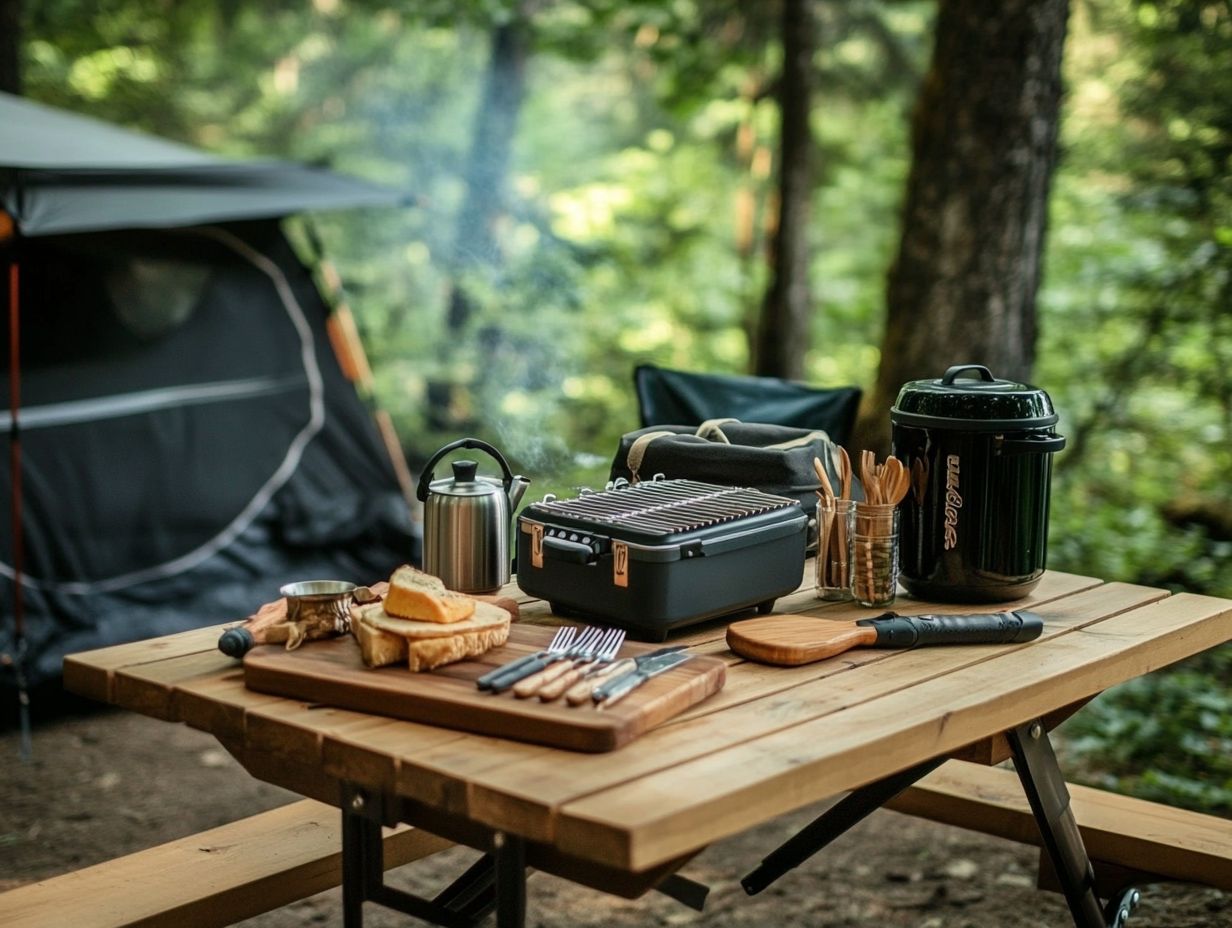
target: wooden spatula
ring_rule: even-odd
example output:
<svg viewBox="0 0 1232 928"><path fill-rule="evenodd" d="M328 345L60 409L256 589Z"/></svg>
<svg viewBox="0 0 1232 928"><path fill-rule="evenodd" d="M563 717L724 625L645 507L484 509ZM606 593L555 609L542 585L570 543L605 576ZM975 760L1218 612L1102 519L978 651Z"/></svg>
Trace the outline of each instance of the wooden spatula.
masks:
<svg viewBox="0 0 1232 928"><path fill-rule="evenodd" d="M729 648L743 657L763 663L791 666L827 659L855 647L891 648L899 649L930 645L1016 643L1027 642L1039 637L1043 627L1042 619L1033 612L1020 611L970 615L929 615L899 616L891 611L875 618L844 622L806 616L777 614L733 623L729 626L726 637Z"/></svg>

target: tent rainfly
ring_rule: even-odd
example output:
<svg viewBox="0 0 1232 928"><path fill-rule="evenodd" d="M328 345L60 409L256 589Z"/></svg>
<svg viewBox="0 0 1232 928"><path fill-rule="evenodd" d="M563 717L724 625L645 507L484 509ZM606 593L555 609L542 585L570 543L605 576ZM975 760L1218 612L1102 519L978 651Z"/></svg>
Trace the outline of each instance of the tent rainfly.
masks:
<svg viewBox="0 0 1232 928"><path fill-rule="evenodd" d="M2 356L7 366L0 426L9 479L0 480L0 504L10 526L0 537L0 684L21 689L58 678L64 654L242 617L275 597L281 583L314 577L371 582L417 555L417 543L399 478L372 419L330 345L329 308L281 231L280 218L301 211L407 203L402 191L288 163L232 161L0 93L0 259L7 305Z"/></svg>

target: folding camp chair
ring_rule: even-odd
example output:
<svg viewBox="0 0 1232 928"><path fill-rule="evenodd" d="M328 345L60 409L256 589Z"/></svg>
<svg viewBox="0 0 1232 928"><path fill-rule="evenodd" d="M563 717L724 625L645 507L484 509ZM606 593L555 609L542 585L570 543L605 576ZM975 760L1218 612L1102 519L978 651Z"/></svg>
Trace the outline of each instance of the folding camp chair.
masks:
<svg viewBox="0 0 1232 928"><path fill-rule="evenodd" d="M642 428L653 425L698 425L710 419L730 417L745 421L824 430L835 443L847 443L854 425L862 390L856 387L819 388L776 378L688 372L644 364L635 368L634 379Z"/></svg>

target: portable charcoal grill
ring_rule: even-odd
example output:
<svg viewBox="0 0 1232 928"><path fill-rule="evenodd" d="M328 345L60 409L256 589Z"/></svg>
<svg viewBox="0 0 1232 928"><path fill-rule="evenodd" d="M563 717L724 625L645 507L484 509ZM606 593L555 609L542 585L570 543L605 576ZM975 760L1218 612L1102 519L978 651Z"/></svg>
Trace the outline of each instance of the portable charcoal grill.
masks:
<svg viewBox="0 0 1232 928"><path fill-rule="evenodd" d="M777 597L798 588L803 573L808 519L797 501L747 488L734 488L680 479L659 480L588 493L566 500L547 499L527 506L518 517L518 585L526 593L549 601L555 613L596 619L625 628L643 640L662 641L671 628L755 607L768 613Z"/></svg>

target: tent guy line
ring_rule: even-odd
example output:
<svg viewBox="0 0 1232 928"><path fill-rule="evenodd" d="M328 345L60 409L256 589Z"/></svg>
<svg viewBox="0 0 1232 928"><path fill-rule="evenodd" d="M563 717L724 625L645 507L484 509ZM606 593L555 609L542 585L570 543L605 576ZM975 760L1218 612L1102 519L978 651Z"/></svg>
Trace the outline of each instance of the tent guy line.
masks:
<svg viewBox="0 0 1232 928"><path fill-rule="evenodd" d="M263 377L142 391L84 400L22 408L20 415L20 427L24 430L90 422L141 414L193 404L230 401L292 392L307 385L307 377L301 373L277 378ZM11 431L12 419L10 411L0 411L0 431Z"/></svg>

